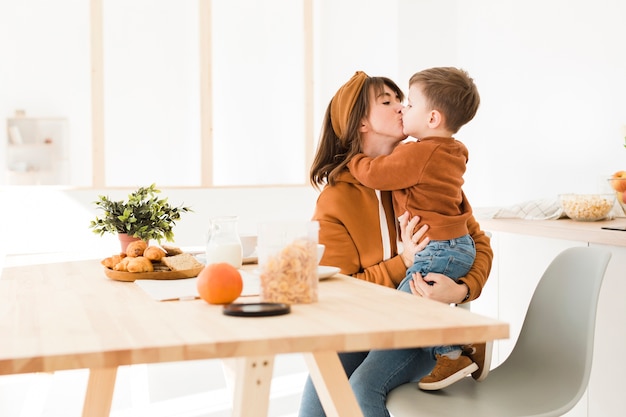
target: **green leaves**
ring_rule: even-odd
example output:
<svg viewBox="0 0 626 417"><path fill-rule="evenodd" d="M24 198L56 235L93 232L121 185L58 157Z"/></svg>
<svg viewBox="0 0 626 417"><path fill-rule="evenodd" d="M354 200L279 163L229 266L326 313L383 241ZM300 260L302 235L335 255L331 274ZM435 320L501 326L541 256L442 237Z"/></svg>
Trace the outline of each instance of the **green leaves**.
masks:
<svg viewBox="0 0 626 417"><path fill-rule="evenodd" d="M93 232L101 236L105 233L123 233L146 240L162 240L173 241L173 228L183 213L194 211L188 207L182 206L174 207L170 205L167 198L160 198L156 195L162 192L156 188L156 184L146 187L142 187L128 195L127 201L113 201L107 196L98 195L98 200L94 202L97 208L103 211L103 217L97 217L89 223Z"/></svg>

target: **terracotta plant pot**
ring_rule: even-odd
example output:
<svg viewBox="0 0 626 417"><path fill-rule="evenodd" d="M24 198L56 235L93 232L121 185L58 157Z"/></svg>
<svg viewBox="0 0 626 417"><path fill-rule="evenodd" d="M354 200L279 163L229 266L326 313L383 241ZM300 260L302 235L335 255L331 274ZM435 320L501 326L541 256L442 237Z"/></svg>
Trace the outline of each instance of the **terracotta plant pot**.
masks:
<svg viewBox="0 0 626 417"><path fill-rule="evenodd" d="M126 252L127 247L131 242L141 240L140 238L133 237L123 233L117 234L120 241L121 248L121 252Z"/></svg>

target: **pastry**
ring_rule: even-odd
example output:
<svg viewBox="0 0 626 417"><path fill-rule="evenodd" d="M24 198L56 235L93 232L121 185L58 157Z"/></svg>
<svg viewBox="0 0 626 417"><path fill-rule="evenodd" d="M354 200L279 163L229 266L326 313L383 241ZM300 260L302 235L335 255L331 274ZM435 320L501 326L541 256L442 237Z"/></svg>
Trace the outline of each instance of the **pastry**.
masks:
<svg viewBox="0 0 626 417"><path fill-rule="evenodd" d="M150 260L142 256L136 257L131 257L127 264L127 268L128 272L134 273L149 272L153 272L154 270L152 263Z"/></svg>
<svg viewBox="0 0 626 417"><path fill-rule="evenodd" d="M114 255L110 257L103 259L101 262L102 265L110 269L114 269L117 264L126 256L125 252L124 254Z"/></svg>
<svg viewBox="0 0 626 417"><path fill-rule="evenodd" d="M128 263L132 258L133 257L124 257L120 262L115 265L113 269L117 271L121 271L126 272L128 271L127 267Z"/></svg>
<svg viewBox="0 0 626 417"><path fill-rule="evenodd" d="M135 257L142 256L144 252L147 247L147 243L145 241L139 240L140 241L135 241L130 243L127 247L126 251L126 255L129 257Z"/></svg>
<svg viewBox="0 0 626 417"><path fill-rule="evenodd" d="M144 257L154 262L154 261L158 261L165 256L166 256L166 254L165 250L157 246L150 246L145 249L145 250L143 254Z"/></svg>

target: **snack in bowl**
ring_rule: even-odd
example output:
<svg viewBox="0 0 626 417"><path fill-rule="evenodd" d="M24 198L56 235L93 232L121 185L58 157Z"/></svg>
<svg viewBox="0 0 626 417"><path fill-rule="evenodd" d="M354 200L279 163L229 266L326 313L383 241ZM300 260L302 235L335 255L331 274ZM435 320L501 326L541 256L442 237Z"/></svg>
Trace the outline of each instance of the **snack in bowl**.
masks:
<svg viewBox="0 0 626 417"><path fill-rule="evenodd" d="M609 214L615 202L615 196L612 194L563 194L559 196L560 204L563 210L568 217L576 221L595 221L605 219Z"/></svg>

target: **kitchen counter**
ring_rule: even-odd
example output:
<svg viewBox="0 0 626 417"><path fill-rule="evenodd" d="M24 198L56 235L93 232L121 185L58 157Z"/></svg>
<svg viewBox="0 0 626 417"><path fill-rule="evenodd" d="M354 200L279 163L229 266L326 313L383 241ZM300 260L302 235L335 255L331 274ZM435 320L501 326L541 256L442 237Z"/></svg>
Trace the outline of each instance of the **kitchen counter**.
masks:
<svg viewBox="0 0 626 417"><path fill-rule="evenodd" d="M482 230L493 232L505 232L526 235L540 236L550 238L588 242L589 243L626 247L626 231L603 230L602 227L621 227L626 228L626 218L619 217L613 220L609 220L593 222L586 222L574 221L570 219L543 220L477 218Z"/></svg>

